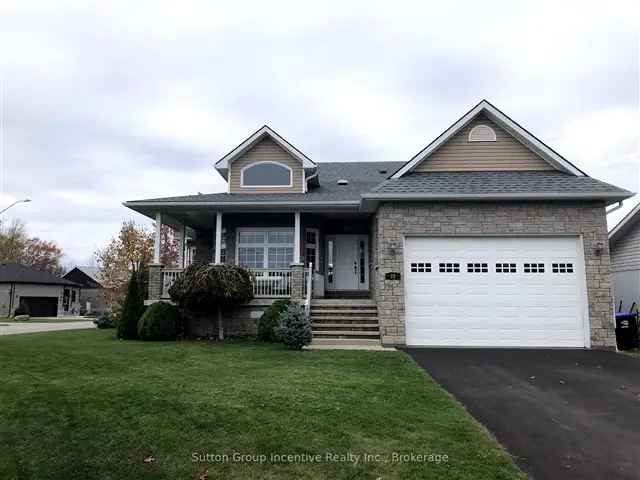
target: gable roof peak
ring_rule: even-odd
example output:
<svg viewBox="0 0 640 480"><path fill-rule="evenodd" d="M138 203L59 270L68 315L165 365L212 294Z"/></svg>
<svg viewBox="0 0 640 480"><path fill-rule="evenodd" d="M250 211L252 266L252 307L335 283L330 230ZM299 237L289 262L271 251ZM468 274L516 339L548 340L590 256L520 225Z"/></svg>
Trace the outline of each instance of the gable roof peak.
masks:
<svg viewBox="0 0 640 480"><path fill-rule="evenodd" d="M539 156L557 170L577 176L587 176L585 173L540 140L496 107L486 99L482 100L461 117L447 129L393 174L390 178L399 178L412 170L461 130L482 112L492 121Z"/></svg>
<svg viewBox="0 0 640 480"><path fill-rule="evenodd" d="M295 158L300 161L305 169L314 169L318 165L284 138L268 125L265 124L257 130L236 147L215 163L215 168L219 170L226 171L232 162L266 137L270 138L282 148Z"/></svg>

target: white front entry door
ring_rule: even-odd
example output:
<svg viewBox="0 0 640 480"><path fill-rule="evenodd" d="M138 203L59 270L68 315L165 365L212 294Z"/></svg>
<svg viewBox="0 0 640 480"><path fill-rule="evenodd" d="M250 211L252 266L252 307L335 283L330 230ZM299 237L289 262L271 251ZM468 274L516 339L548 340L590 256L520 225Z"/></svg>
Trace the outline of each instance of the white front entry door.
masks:
<svg viewBox="0 0 640 480"><path fill-rule="evenodd" d="M589 328L584 257L581 237L410 237L405 240L406 341L408 345L424 346L542 347L589 347Z"/></svg>
<svg viewBox="0 0 640 480"><path fill-rule="evenodd" d="M327 254L326 285L327 290L368 290L369 275L368 268L368 236L364 235L331 235L326 237Z"/></svg>

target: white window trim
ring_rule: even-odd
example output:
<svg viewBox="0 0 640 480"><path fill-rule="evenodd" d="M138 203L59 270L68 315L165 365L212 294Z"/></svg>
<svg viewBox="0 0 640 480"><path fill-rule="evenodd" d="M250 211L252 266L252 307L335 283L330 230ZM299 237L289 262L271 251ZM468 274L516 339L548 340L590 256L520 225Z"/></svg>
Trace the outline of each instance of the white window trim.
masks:
<svg viewBox="0 0 640 480"><path fill-rule="evenodd" d="M469 132L468 137L468 142L496 142L496 135L495 131L491 126L484 124L478 124L472 128ZM490 133L490 139L474 139L472 138L475 132L481 129L487 129Z"/></svg>
<svg viewBox="0 0 640 480"><path fill-rule="evenodd" d="M255 188L259 189L266 188L291 188L293 185L293 170L288 166L280 162L274 161L258 161L245 166L241 170L241 188ZM261 164L272 164L280 166L288 170L289 172L289 183L286 185L245 185L244 180L244 172L248 169L256 166Z"/></svg>
<svg viewBox="0 0 640 480"><path fill-rule="evenodd" d="M241 227L236 229L235 256L235 265L239 266L239 250L240 246L239 239L241 232L258 232L281 231L290 231L295 235L294 229L290 227ZM273 244L271 245L266 243L256 244L243 244L242 247L263 247L264 251L263 256L263 264L262 269L269 269L268 264L268 247L290 247L295 249L295 237L294 242L290 244ZM289 268L284 266L283 268L273 268L279 270ZM255 267L247 267L251 269Z"/></svg>
<svg viewBox="0 0 640 480"><path fill-rule="evenodd" d="M315 248L314 271L319 271L319 243L320 245L319 236L319 229L315 228L305 228L304 259L306 263L306 250L308 247ZM315 237L316 241L315 244L307 243L306 238L306 234L309 230L315 233ZM308 268L308 265L305 264L304 268Z"/></svg>

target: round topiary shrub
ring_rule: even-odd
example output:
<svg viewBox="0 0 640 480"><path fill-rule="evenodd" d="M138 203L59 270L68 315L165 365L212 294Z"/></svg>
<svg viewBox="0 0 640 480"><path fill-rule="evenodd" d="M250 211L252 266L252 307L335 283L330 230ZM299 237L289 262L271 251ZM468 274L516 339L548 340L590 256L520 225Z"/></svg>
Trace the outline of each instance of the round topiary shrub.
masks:
<svg viewBox="0 0 640 480"><path fill-rule="evenodd" d="M204 315L217 314L218 320L218 337L221 341L224 337L224 327L223 310L246 303L253 298L252 274L246 269L233 265L225 265L191 264L183 273L179 275L169 291L171 299L182 309Z"/></svg>
<svg viewBox="0 0 640 480"><path fill-rule="evenodd" d="M312 342L312 332L310 320L305 314L304 308L300 305L296 303L292 303L280 314L280 325L276 328L276 333L278 337L284 344L290 348L298 350Z"/></svg>
<svg viewBox="0 0 640 480"><path fill-rule="evenodd" d="M138 325L138 337L142 340L174 340L177 335L177 325L180 317L178 307L165 302L157 302L148 307L140 319Z"/></svg>
<svg viewBox="0 0 640 480"><path fill-rule="evenodd" d="M292 302L288 299L280 299L273 302L263 313L258 322L258 340L266 342L277 342L278 338L276 332L280 322L280 315Z"/></svg>

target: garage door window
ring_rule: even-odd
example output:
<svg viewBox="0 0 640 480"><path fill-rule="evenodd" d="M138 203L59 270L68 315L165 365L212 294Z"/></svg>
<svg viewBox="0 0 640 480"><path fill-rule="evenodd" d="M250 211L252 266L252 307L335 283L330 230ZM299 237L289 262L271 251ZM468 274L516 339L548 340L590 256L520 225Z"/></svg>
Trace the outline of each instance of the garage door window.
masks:
<svg viewBox="0 0 640 480"><path fill-rule="evenodd" d="M412 263L410 264L411 272L414 273L430 273L431 271L431 263L415 262L417 263Z"/></svg>
<svg viewBox="0 0 640 480"><path fill-rule="evenodd" d="M517 273L517 270L516 263L496 263L496 273Z"/></svg>
<svg viewBox="0 0 640 480"><path fill-rule="evenodd" d="M488 264L486 263L468 263L467 266L467 272L470 273L488 273Z"/></svg>
<svg viewBox="0 0 640 480"><path fill-rule="evenodd" d="M439 266L439 272L444 273L459 273L460 271L460 264L458 263L440 263Z"/></svg>
<svg viewBox="0 0 640 480"><path fill-rule="evenodd" d="M524 273L544 273L545 271L544 263L524 263Z"/></svg>
<svg viewBox="0 0 640 480"><path fill-rule="evenodd" d="M552 272L555 273L573 273L573 264L571 263L553 263L552 266Z"/></svg>

